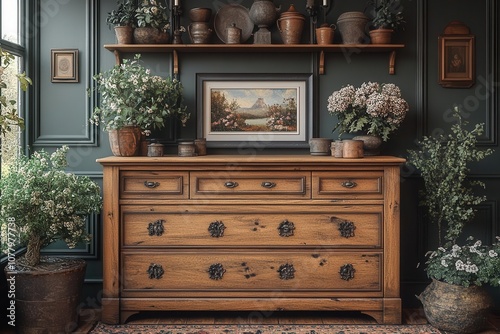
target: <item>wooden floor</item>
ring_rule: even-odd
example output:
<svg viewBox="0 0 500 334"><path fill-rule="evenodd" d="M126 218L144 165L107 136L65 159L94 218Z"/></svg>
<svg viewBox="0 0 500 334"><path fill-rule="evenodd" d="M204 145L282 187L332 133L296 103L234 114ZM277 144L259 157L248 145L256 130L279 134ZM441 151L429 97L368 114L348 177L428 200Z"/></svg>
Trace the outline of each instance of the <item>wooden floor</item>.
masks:
<svg viewBox="0 0 500 334"><path fill-rule="evenodd" d="M358 313L352 312L271 312L267 314L263 312L167 312L163 313L148 313L133 315L127 323L132 324L216 324L308 324L372 324L376 323L371 317ZM88 310L82 310L79 327L74 333L82 334L86 334L90 332L100 318L100 314L99 310ZM403 312L403 324L427 324L426 318L421 309L405 309ZM500 312L496 311L490 315L489 329L477 334L496 334L500 333ZM9 334L16 334L11 328L0 328L0 333Z"/></svg>

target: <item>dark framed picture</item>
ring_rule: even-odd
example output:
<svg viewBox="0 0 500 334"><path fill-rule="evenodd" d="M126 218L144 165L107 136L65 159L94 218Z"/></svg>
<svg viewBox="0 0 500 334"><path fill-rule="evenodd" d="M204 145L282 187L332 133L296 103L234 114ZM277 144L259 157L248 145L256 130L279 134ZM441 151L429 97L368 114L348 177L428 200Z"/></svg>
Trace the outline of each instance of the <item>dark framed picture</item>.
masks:
<svg viewBox="0 0 500 334"><path fill-rule="evenodd" d="M78 49L51 49L51 82L79 82L78 67Z"/></svg>
<svg viewBox="0 0 500 334"><path fill-rule="evenodd" d="M197 136L206 138L208 147L256 147L260 148L273 147L308 147L308 141L313 135L313 111L311 98L312 82L312 74L197 74L197 119L198 123Z"/></svg>
<svg viewBox="0 0 500 334"><path fill-rule="evenodd" d="M474 35L441 35L439 38L439 84L444 87L453 88L468 88L474 85L475 81L474 44Z"/></svg>

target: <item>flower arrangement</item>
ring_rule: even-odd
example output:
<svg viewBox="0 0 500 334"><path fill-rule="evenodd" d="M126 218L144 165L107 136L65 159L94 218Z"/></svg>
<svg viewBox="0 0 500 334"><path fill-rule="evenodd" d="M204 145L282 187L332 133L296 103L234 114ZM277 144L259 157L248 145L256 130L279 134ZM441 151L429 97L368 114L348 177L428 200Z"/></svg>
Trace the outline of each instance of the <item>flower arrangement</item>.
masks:
<svg viewBox="0 0 500 334"><path fill-rule="evenodd" d="M492 286L500 286L500 237L497 237L497 242L490 246L482 244L481 240L475 240L470 236L462 247L456 244L446 247L440 247L436 250L428 253L429 257L427 263L427 274L431 277L437 280L444 281L450 284L461 285L467 287L471 285L480 286L484 284L488 284Z"/></svg>
<svg viewBox="0 0 500 334"><path fill-rule="evenodd" d="M401 0L371 0L368 4L370 8L371 16L373 17L372 21L372 25L375 29L379 28L398 30L405 23L402 12L403 8L401 4Z"/></svg>
<svg viewBox="0 0 500 334"><path fill-rule="evenodd" d="M27 246L27 251L24 258L27 265L34 266L40 262L40 249L59 239L64 240L70 248L74 248L78 242L86 242L91 239L85 230L85 217L89 214L100 211L102 203L99 186L88 177L75 175L64 171L67 164L66 155L69 149L66 145L51 154L44 151L34 152L31 157L21 156L16 162L16 166L5 176L0 179L0 222L2 241L2 249L9 246L14 235L20 243Z"/></svg>
<svg viewBox="0 0 500 334"><path fill-rule="evenodd" d="M328 99L328 104L327 108L330 114L337 117L338 122L333 131L340 129L339 136L343 133L350 133L362 131L366 132L367 134L379 136L385 141L389 139L389 134L399 128L409 109L408 104L401 96L400 88L393 84L380 84L376 82L366 82L356 89L353 85L348 85L333 93Z"/></svg>
<svg viewBox="0 0 500 334"><path fill-rule="evenodd" d="M111 27L120 26L125 26L130 25L131 27L134 23L136 8L134 2L131 0L126 0L123 2L118 1L116 9L109 12L106 20L107 24Z"/></svg>
<svg viewBox="0 0 500 334"><path fill-rule="evenodd" d="M136 21L138 27L152 27L158 29L162 31L167 31L170 27L169 23L170 23L167 6L163 6L160 2L162 0L139 0L140 2L135 14Z"/></svg>
<svg viewBox="0 0 500 334"><path fill-rule="evenodd" d="M484 186L483 182L467 180L469 162L481 160L493 153L493 149L480 149L476 147L477 139L483 132L484 124L476 124L472 130L465 129L467 122L462 119L459 109L455 108L452 115L457 122L451 126L451 133L434 137L426 136L417 143L421 148L417 150L409 150L408 163L419 170L424 181L425 191L420 192L423 197L421 204L426 207L430 222L437 224L439 246L437 250L429 253L426 270L429 277L452 284L458 284L466 286L487 283L499 286L500 268L498 257L500 246L498 242L490 246L483 246L480 240L473 243L473 239L469 238L464 246L458 246L457 239L461 236L464 225L472 220L476 212L474 207L482 202L487 198L473 194L473 186Z"/></svg>
<svg viewBox="0 0 500 334"><path fill-rule="evenodd" d="M9 85L14 84L15 80L10 78L16 78L20 84L20 88L24 91L26 91L28 87L32 82L30 78L26 76L26 73L16 73L11 71L10 65L14 62L15 58L11 53L0 48L0 131L4 136L11 131L12 126L19 126L22 130L24 127L24 119L19 116L16 106L17 102L15 96L9 96Z"/></svg>
<svg viewBox="0 0 500 334"><path fill-rule="evenodd" d="M96 89L101 95L100 106L96 107L90 120L91 124L103 124L106 131L122 128L126 126L138 126L147 134L154 128L163 128L166 118L177 117L184 126L190 116L182 102L183 86L179 80L152 75L150 69L145 68L140 62L140 55L136 54L134 59L125 59L121 65L116 65L111 69L103 73L99 73L93 77L96 82Z"/></svg>

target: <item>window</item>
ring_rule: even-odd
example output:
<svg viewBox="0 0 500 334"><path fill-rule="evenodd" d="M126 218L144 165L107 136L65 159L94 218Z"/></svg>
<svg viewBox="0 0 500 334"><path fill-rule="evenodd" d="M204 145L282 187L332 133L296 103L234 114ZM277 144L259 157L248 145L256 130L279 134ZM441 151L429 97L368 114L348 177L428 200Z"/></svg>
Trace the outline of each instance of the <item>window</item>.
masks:
<svg viewBox="0 0 500 334"><path fill-rule="evenodd" d="M7 101L12 100L17 101L17 105L12 106L22 118L26 114L24 111L23 94L16 76L17 73L24 72L25 48L22 39L22 34L21 23L24 16L21 15L23 7L23 0L0 0L1 5L0 8L0 47L14 56L14 58L10 63L2 75L2 82L6 87L1 90L1 95L5 97ZM21 144L21 131L18 126L13 126L12 131L0 137L1 151L0 169L2 175L8 172L13 161L20 152ZM6 111L4 107L2 114Z"/></svg>

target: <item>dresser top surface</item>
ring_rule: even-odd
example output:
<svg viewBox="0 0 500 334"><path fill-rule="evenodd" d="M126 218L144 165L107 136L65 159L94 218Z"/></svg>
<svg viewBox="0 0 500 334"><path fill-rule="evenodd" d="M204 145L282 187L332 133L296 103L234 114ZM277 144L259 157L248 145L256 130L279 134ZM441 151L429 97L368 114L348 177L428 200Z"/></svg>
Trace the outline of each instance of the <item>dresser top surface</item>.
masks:
<svg viewBox="0 0 500 334"><path fill-rule="evenodd" d="M403 158L391 156L373 156L356 159L338 158L331 156L293 155L204 155L206 156L184 157L174 156L152 157L143 156L125 157L112 156L102 158L95 160L103 165L167 165L173 165L177 164L188 165L218 164L222 165L239 163L237 164L255 165L253 164L263 165L267 164L272 165L277 164L308 165L372 165L398 165L407 161Z"/></svg>

